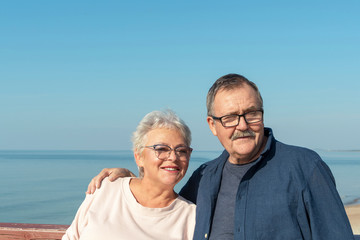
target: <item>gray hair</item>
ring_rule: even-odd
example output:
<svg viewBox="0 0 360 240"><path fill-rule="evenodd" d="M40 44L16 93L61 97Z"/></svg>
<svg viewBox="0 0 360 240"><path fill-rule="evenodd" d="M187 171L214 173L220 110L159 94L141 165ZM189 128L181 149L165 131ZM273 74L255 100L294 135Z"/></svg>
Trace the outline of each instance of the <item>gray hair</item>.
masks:
<svg viewBox="0 0 360 240"><path fill-rule="evenodd" d="M148 132L152 130L161 128L174 129L179 131L183 138L187 146L190 146L191 142L191 132L189 128L182 119L179 118L173 111L168 109L164 111L154 111L149 113L141 120L132 136L133 151L141 154L147 137ZM143 169L139 167L139 177L143 177Z"/></svg>
<svg viewBox="0 0 360 240"><path fill-rule="evenodd" d="M215 97L218 91L223 90L232 90L236 88L242 87L245 85L252 87L255 91L257 95L260 104L261 109L263 109L263 100L256 84L249 80L243 76L238 74L228 74L221 77L215 81L215 82L211 87L208 92L206 101L207 109L207 115L210 116L214 115L213 111L213 105Z"/></svg>

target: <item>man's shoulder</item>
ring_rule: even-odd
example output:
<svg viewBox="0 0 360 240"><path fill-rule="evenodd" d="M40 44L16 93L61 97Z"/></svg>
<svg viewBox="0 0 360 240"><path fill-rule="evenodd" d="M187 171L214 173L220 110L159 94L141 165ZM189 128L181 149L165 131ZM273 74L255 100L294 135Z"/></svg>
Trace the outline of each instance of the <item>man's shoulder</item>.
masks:
<svg viewBox="0 0 360 240"><path fill-rule="evenodd" d="M289 178L294 180L301 185L306 184L315 174L320 173L323 175L327 175L332 176L331 171L327 165L315 151L308 148L286 144L280 142L276 142L275 146L275 151L266 159L266 163L262 169L263 172L272 174L274 172L278 172L281 176L281 178Z"/></svg>
<svg viewBox="0 0 360 240"><path fill-rule="evenodd" d="M278 141L276 141L276 153L278 154L287 155L295 157L299 157L312 158L319 160L320 158L318 154L315 151L305 147L292 145L283 143Z"/></svg>
<svg viewBox="0 0 360 240"><path fill-rule="evenodd" d="M273 133L271 128L265 128L265 130L271 141L270 144L270 148L273 153L272 155L283 157L283 156L287 157L291 157L296 159L301 158L310 158L317 161L321 159L317 153L315 151L308 148L285 143L278 140L274 137Z"/></svg>
<svg viewBox="0 0 360 240"><path fill-rule="evenodd" d="M277 141L275 146L276 150L274 156L276 159L282 162L289 167L293 166L293 167L297 168L299 167L303 169L305 169L304 168L309 170L315 167L320 164L320 165L324 165L323 161L319 155L319 154L315 152L315 151L308 148L299 146L291 145L280 142Z"/></svg>

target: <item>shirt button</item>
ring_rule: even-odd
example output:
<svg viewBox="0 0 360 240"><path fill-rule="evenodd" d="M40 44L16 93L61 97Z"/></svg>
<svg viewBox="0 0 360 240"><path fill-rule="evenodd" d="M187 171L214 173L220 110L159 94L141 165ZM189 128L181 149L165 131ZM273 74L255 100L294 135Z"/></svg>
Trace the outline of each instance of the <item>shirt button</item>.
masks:
<svg viewBox="0 0 360 240"><path fill-rule="evenodd" d="M204 237L207 239L208 235L207 232Z"/></svg>

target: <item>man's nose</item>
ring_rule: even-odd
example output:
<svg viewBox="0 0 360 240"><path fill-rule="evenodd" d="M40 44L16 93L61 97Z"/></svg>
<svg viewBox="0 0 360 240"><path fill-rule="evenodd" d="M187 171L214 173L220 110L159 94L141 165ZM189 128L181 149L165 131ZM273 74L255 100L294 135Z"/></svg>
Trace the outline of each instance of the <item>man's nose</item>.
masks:
<svg viewBox="0 0 360 240"><path fill-rule="evenodd" d="M240 131L246 130L248 129L248 125L243 116L241 116L239 120L239 123L236 127L237 130L242 130Z"/></svg>

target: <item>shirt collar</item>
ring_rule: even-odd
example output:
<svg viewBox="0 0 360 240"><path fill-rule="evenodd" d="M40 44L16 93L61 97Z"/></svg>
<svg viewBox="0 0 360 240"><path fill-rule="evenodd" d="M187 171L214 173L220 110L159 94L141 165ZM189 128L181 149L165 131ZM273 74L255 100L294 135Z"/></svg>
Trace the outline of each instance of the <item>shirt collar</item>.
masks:
<svg viewBox="0 0 360 240"><path fill-rule="evenodd" d="M267 138L267 141L265 146L263 150L260 155L262 156L263 155L270 151L271 147L271 145L275 142L275 138L274 138L272 129L270 128L264 128L264 136L268 137Z"/></svg>

